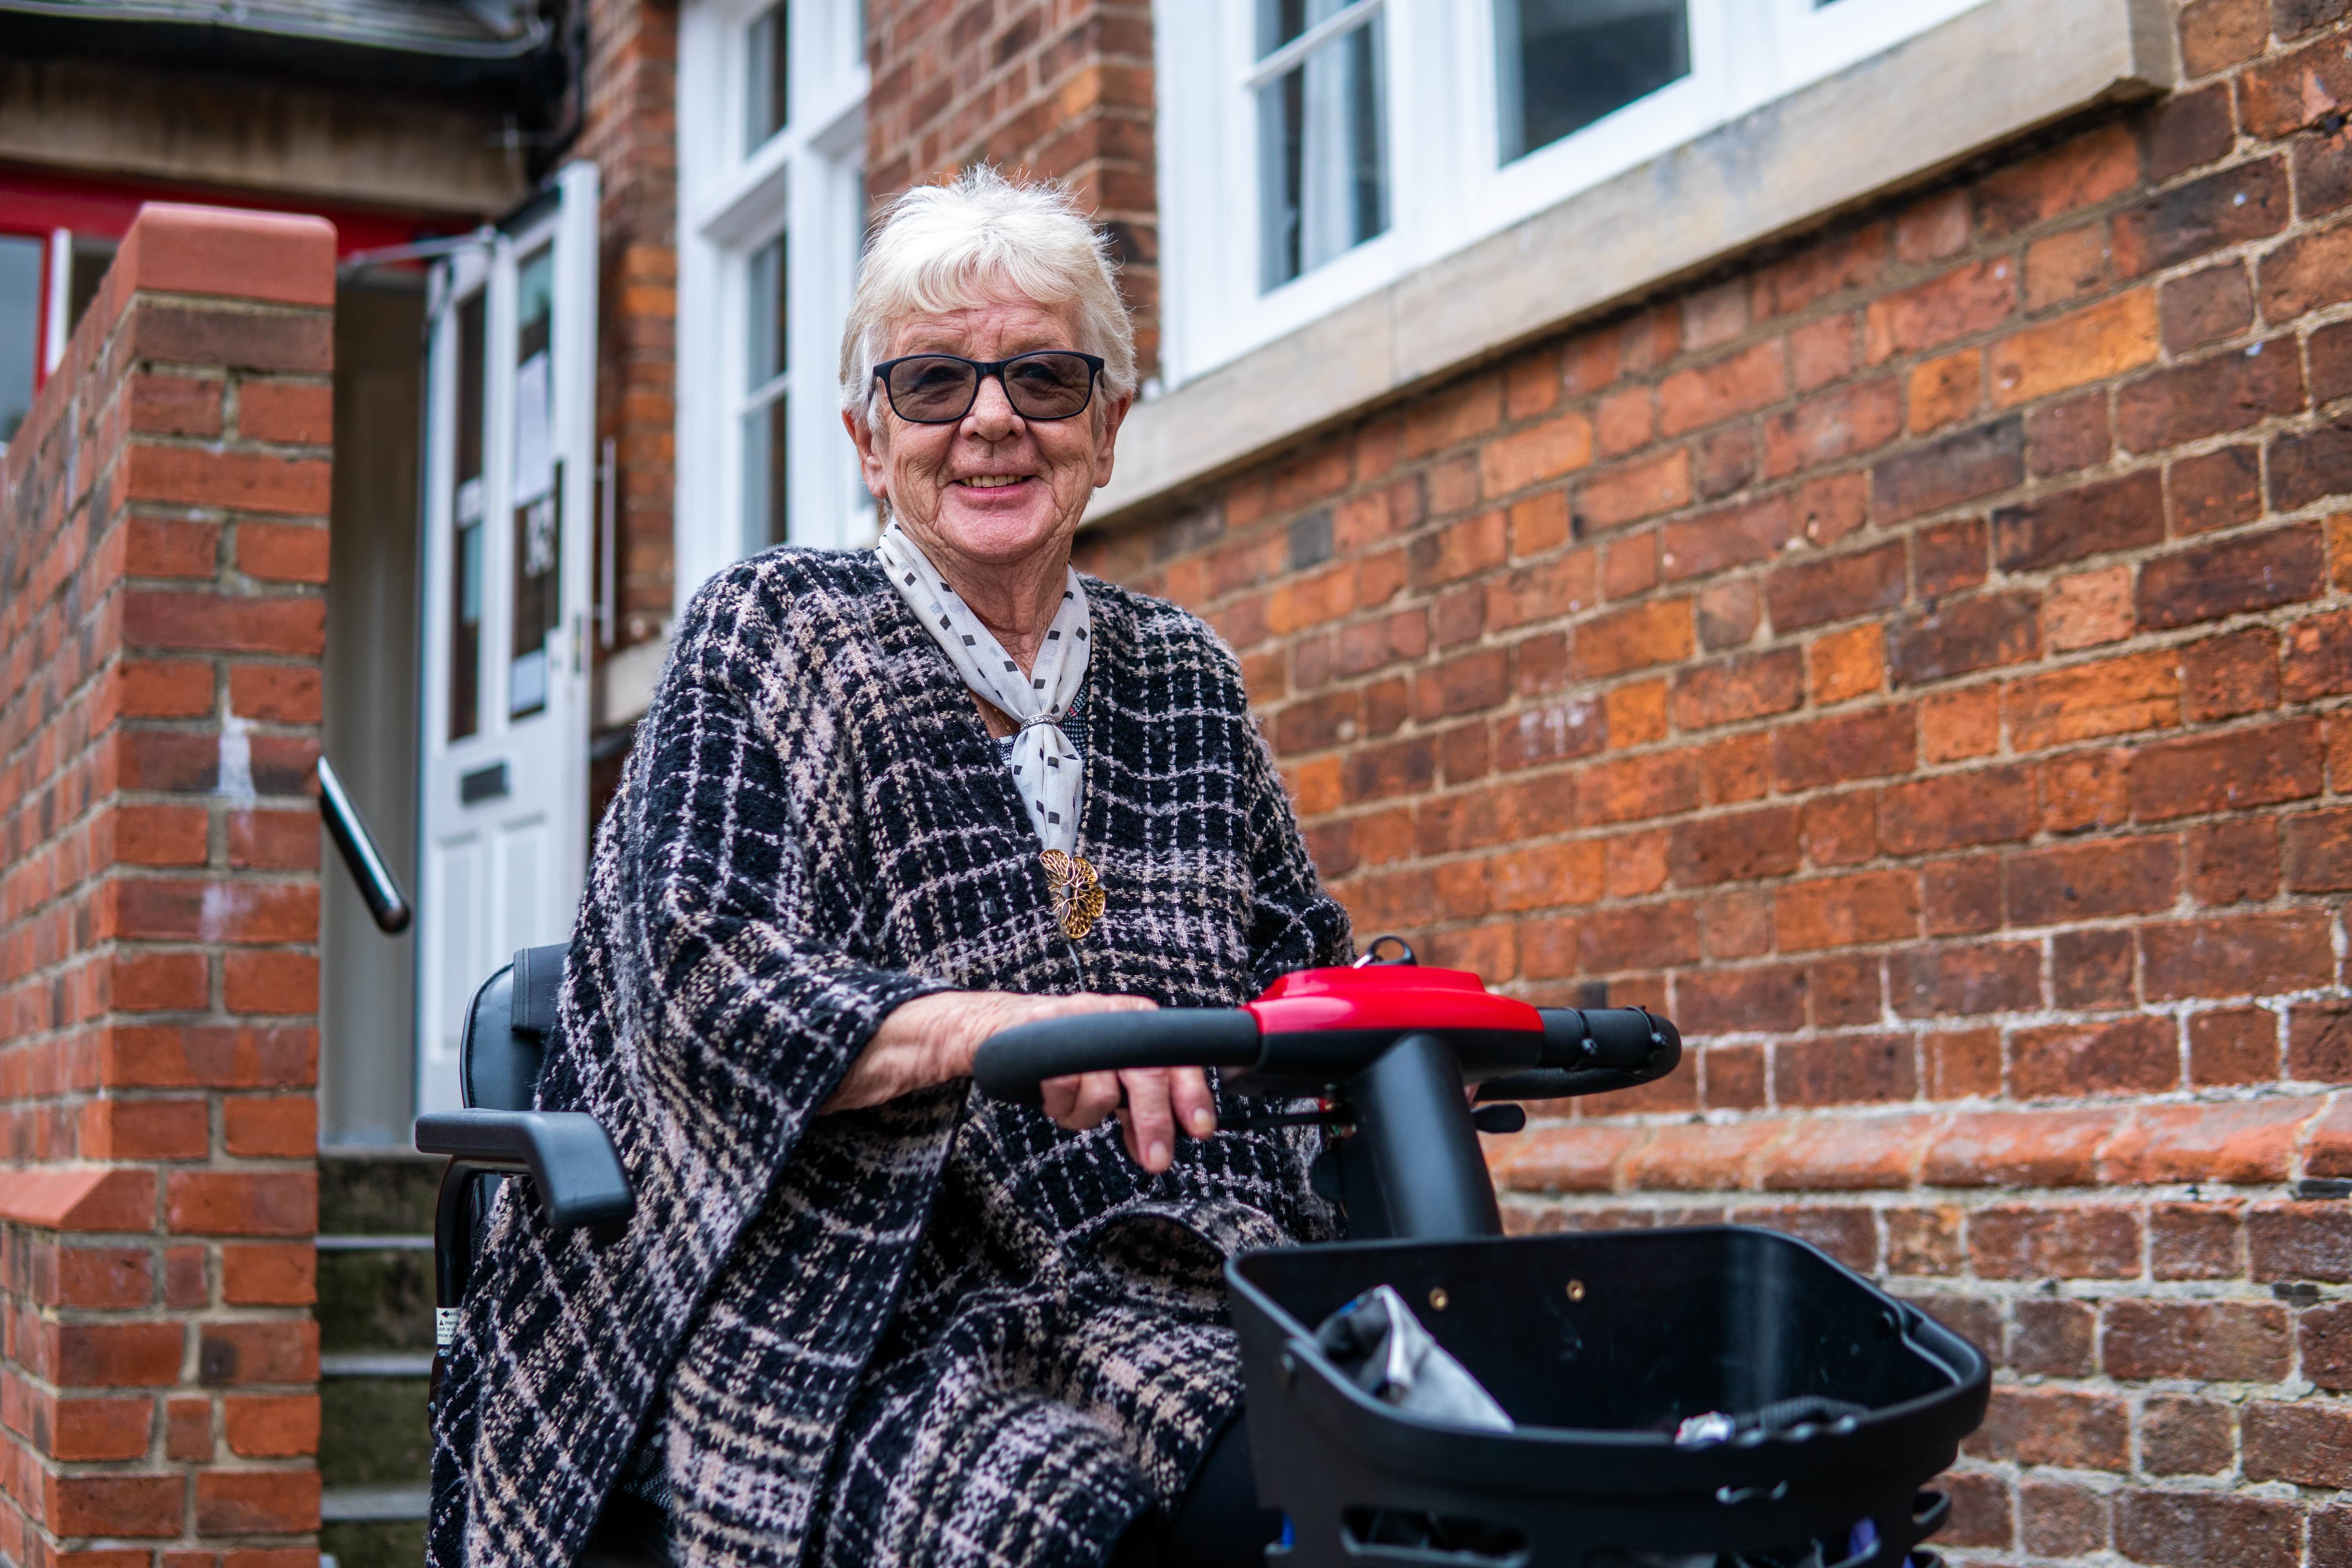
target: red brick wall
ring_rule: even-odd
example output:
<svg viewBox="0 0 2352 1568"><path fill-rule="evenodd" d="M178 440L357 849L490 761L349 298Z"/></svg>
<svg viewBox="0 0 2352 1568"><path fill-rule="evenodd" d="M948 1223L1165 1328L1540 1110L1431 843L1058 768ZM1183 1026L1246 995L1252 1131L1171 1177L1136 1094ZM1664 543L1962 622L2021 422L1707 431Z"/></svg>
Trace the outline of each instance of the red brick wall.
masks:
<svg viewBox="0 0 2352 1568"><path fill-rule="evenodd" d="M1738 1219L1790 1228L1924 1301L1992 1352L2002 1369L1990 1420L1965 1452L1948 1542L1970 1562L2054 1562L2107 1551L2146 1563L2352 1564L2352 1201L2296 1201L2297 1181L2352 1175L2352 1014L2342 982L2352 835L2352 29L2342 0L2200 0L2181 14L2190 83L2169 100L1868 214L1658 304L1570 332L1387 409L1143 523L1081 537L1086 565L1203 609L1240 651L1322 869L1360 922L1539 1000L1643 1003L1677 1016L1694 1049L1674 1079L1634 1096L1542 1109L1536 1130L1490 1147L1521 1229Z"/></svg>
<svg viewBox="0 0 2352 1568"><path fill-rule="evenodd" d="M616 442L616 645L625 646L653 637L671 616L674 590L673 510L674 489L677 143L676 90L677 14L675 0L588 0L591 47L587 76L587 106L578 153L599 165L602 195L597 436Z"/></svg>
<svg viewBox="0 0 2352 1568"><path fill-rule="evenodd" d="M291 1568L314 1563L319 1501L313 1265L319 825L314 803L329 498L333 230L322 221L191 207L145 208L68 351L0 466L0 1555L28 1568Z"/></svg>
<svg viewBox="0 0 2352 1568"><path fill-rule="evenodd" d="M1158 364L1158 247L1150 5L1139 0L867 0L868 56L873 83L867 106L867 187L877 200L978 162L1063 181L1109 230L1121 263L1121 287L1136 317L1139 374L1155 375Z"/></svg>

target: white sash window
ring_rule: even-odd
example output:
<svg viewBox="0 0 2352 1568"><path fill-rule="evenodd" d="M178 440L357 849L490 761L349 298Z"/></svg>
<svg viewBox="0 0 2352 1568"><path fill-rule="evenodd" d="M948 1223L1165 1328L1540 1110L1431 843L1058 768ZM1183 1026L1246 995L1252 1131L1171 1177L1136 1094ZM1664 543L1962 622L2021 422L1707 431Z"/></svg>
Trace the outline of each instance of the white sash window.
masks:
<svg viewBox="0 0 2352 1568"><path fill-rule="evenodd" d="M1177 386L1446 255L1677 147L1740 115L1948 20L1983 0L1160 0L1156 6L1164 279L1163 380Z"/></svg>
<svg viewBox="0 0 2352 1568"><path fill-rule="evenodd" d="M835 411L835 363L864 227L863 158L866 79L859 0L687 0L681 10L678 77L679 230L676 543L678 604L727 563L782 542L844 547L871 541L874 516Z"/></svg>

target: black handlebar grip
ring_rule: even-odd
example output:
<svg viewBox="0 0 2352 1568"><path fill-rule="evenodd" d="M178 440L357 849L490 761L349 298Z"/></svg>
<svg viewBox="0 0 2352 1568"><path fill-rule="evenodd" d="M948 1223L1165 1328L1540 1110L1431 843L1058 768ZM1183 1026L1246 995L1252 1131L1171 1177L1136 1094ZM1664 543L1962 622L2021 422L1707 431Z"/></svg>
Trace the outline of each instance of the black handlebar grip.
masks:
<svg viewBox="0 0 2352 1568"><path fill-rule="evenodd" d="M1669 1019L1636 1007L1593 1009L1540 1009L1546 1033L1541 1066L1570 1070L1608 1068L1641 1074L1643 1080L1664 1076L1678 1063L1681 1051L1680 1034Z"/></svg>
<svg viewBox="0 0 2352 1568"><path fill-rule="evenodd" d="M979 1047L974 1059L974 1078L984 1093L997 1100L1034 1105L1041 1102L1041 1084L1047 1079L1086 1072L1154 1068L1201 1067L1235 1068L1255 1066L1260 1058L1260 1034L1255 1017L1244 1009L1169 1008L1153 1011L1088 1013L1019 1025L992 1036Z"/></svg>

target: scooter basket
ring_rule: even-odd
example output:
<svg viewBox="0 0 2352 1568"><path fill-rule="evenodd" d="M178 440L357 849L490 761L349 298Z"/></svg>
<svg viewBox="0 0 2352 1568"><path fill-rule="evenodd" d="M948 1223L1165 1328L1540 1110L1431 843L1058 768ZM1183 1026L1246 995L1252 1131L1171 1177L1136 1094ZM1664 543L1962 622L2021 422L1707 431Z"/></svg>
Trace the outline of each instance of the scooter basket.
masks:
<svg viewBox="0 0 2352 1568"><path fill-rule="evenodd" d="M1687 1568L1729 1561L1829 1568L1893 1568L1937 1561L1915 1546L1944 1521L1946 1500L1919 1489L1948 1466L1985 1412L1990 1368L1975 1347L1799 1240L1744 1226L1709 1227L1433 1242L1375 1241L1249 1253L1227 1265L1230 1298L1244 1359L1253 1451L1261 1500L1288 1515L1290 1531L1268 1562L1309 1568L1372 1563L1524 1565L1528 1568ZM1318 1346L1315 1326L1360 1293L1383 1283L1400 1292L1434 1338L1494 1394L1517 1425L1510 1433L1471 1429L1415 1415L1362 1392ZM1748 1414L1801 1395L1860 1405L1863 1411L1700 1443L1675 1440L1682 1422L1708 1413Z"/></svg>

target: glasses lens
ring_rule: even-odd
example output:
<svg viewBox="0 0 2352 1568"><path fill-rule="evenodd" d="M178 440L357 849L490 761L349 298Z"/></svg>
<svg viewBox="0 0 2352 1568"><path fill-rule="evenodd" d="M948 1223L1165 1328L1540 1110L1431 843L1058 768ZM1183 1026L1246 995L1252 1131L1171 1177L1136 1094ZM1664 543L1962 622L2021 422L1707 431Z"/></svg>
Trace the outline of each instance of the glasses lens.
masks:
<svg viewBox="0 0 2352 1568"><path fill-rule="evenodd" d="M901 361L888 369L887 388L893 407L902 418L917 422L945 422L961 418L971 404L976 382L975 367L962 360L942 356L926 356Z"/></svg>
<svg viewBox="0 0 2352 1568"><path fill-rule="evenodd" d="M1045 352L1019 357L1006 365L1003 377L1013 409L1024 417L1047 420L1069 417L1084 409L1089 398L1093 371L1085 358L1074 353Z"/></svg>

